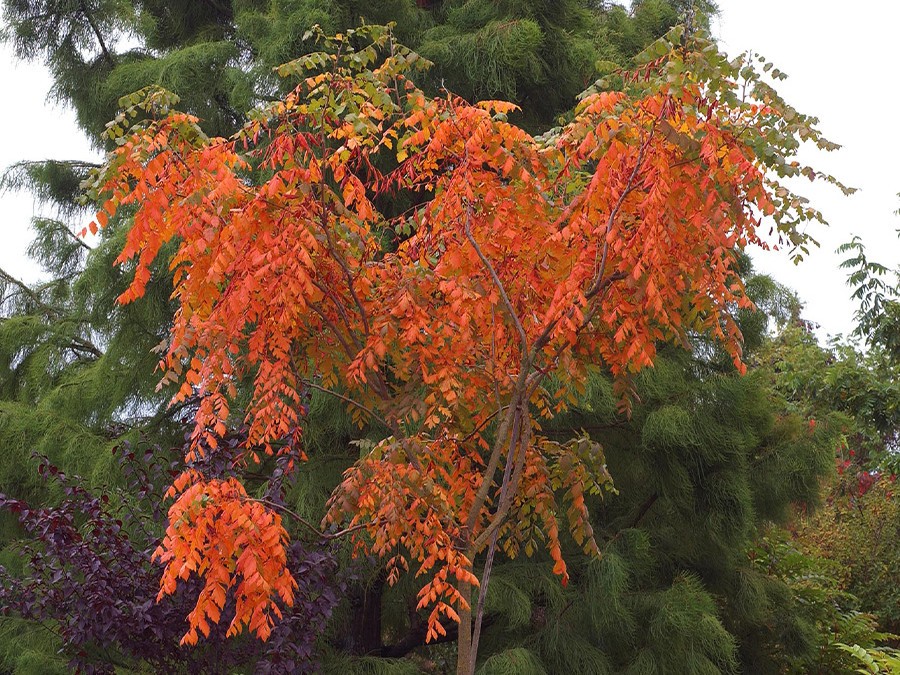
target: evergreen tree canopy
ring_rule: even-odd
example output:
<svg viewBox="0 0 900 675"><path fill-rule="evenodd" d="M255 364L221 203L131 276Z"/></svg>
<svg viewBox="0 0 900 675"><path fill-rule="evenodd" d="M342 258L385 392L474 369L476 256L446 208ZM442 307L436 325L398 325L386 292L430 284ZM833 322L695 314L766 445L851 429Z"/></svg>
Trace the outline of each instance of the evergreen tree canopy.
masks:
<svg viewBox="0 0 900 675"><path fill-rule="evenodd" d="M21 59L42 60L55 76L54 97L75 108L80 126L97 145L104 145L99 135L116 113L120 97L155 83L180 95L184 108L202 119L206 132L226 136L240 125L242 112L277 92L281 84L272 74L272 69L313 49L315 43L304 37L314 24L329 34L361 23L396 23L397 38L437 63L431 87L446 86L463 97L512 99L528 111L533 126L544 127L571 107L576 95L597 79L599 61L624 65L645 46L665 33L687 11L683 3L664 0L643 0L629 13L617 5L596 5L584 0L530 0L526 2L471 0L361 2L357 0L212 0L201 2L146 0L127 3L116 0L4 0L5 36ZM705 13L715 11L714 5L702 4Z"/></svg>

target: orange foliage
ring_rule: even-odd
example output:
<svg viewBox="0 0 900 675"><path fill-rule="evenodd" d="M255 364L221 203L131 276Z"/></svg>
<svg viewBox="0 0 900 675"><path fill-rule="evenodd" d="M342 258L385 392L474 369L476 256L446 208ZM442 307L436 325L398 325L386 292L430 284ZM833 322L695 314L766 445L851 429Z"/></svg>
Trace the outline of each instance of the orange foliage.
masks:
<svg viewBox="0 0 900 675"><path fill-rule="evenodd" d="M478 585L471 560L493 540L509 555L533 551L536 538L545 540L559 575L567 577L559 542L557 492L564 492L570 530L587 551L597 552L583 496L609 482L599 446L582 438L564 446L542 439L535 413L549 417L570 404L593 363L607 368L621 381L653 361L658 344L700 333L716 337L740 365L740 336L728 306L749 306L734 270L735 248L758 242L756 214L776 211L758 157L741 135L756 128L763 114L756 106L724 105L689 73L689 58L677 50L647 67L648 83L630 93L592 93L577 104L572 121L553 134L536 138L506 120L516 106L494 100L473 105L453 96L427 98L404 74L422 60L390 41L389 33L368 26L355 37L371 37L372 45L355 51L345 35L326 41L328 50L283 66L282 74L302 77L294 92L264 109L233 139L208 139L190 116L165 109L165 95L153 92L144 106L154 117L123 136L97 183L108 199L97 221L101 226L121 208L132 207L135 217L119 263L136 259L133 282L120 301L141 297L160 249L174 239L177 247L172 263L178 307L163 365L165 383L179 383L174 401L200 395L190 459L234 424L232 404L239 388L250 382L247 447L272 448L300 424L300 393L309 387L340 394L360 422L377 421L392 433L348 472L332 498L325 525L349 520L357 548L390 560L392 578L412 560L425 580L418 606L432 608L428 638L444 633L440 618L471 608L459 585ZM277 596L290 603L292 581L283 568L285 535L278 516L249 501L238 482L197 480L181 493L170 512L172 524L158 554L166 565L163 594L192 572L206 576L207 584L190 619L189 642L218 618L223 592L240 576L234 633L244 624L265 639ZM677 76L648 80L677 61ZM547 391L550 374L567 384L559 391ZM414 204L401 214L392 211L399 198Z"/></svg>
<svg viewBox="0 0 900 675"><path fill-rule="evenodd" d="M199 631L208 636L211 623L219 622L229 588L237 586L235 616L228 627L227 636L238 635L245 625L263 640L270 634L274 616L280 618L282 613L273 599L280 598L287 606L292 604L295 581L285 567L287 534L282 526L280 516L248 498L243 486L234 479L201 481L190 470L179 476L169 494L180 493L170 512L170 522L163 541L153 555L166 565L158 598L175 592L178 579L187 580L192 573L205 577L205 584L199 595L195 608L188 617L189 629L182 639L183 644L196 644Z"/></svg>

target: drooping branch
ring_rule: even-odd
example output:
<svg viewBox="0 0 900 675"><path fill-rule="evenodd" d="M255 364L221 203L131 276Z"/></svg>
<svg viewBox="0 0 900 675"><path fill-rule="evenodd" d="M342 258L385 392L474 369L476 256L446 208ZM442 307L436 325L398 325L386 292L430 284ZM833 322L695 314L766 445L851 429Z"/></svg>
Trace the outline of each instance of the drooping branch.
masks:
<svg viewBox="0 0 900 675"><path fill-rule="evenodd" d="M107 47L101 32L86 4L85 0L79 0L79 3L82 14L84 15L96 37L103 56L110 66L115 66L115 60Z"/></svg>
<svg viewBox="0 0 900 675"><path fill-rule="evenodd" d="M301 380L305 386L309 388L337 398L359 409L367 414L370 418L388 428L390 428L390 424L370 408L349 397L343 395L339 393L316 384L306 379Z"/></svg>
<svg viewBox="0 0 900 675"><path fill-rule="evenodd" d="M68 228L63 223L59 223L58 229L75 243L90 253L94 248L87 244L83 237L79 236Z"/></svg>
<svg viewBox="0 0 900 675"><path fill-rule="evenodd" d="M294 511L283 505L268 499L262 498L248 498L243 501L255 502L284 513L303 526L315 534L321 539L327 541L338 539L358 531L373 527L376 523L362 523L331 533L324 532Z"/></svg>

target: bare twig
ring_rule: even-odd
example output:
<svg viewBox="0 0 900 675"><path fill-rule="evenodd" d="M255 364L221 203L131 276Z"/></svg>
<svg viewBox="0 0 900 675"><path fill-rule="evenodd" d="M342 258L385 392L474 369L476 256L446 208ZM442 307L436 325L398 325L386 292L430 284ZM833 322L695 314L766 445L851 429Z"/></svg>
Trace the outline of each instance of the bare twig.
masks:
<svg viewBox="0 0 900 675"><path fill-rule="evenodd" d="M363 523L355 525L333 533L327 533L320 530L314 525L294 511L283 505L268 499L247 497L244 501L254 502L262 504L286 514L296 521L304 526L324 540L334 540L360 530L365 529L373 525L378 525L377 521L369 523Z"/></svg>

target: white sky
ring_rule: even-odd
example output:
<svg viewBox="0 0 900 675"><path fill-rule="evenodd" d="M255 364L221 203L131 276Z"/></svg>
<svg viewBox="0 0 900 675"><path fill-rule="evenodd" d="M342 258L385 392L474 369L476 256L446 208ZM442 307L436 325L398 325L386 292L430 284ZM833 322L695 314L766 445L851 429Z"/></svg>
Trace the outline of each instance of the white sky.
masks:
<svg viewBox="0 0 900 675"><path fill-rule="evenodd" d="M73 112L48 102L47 95L52 85L52 80L41 64L19 63L7 45L0 45L0 91L4 91L8 102L0 105L0 127L3 131L0 146L0 172L20 160L60 159L97 160L100 156L91 149L87 139L76 126ZM30 220L33 214L52 216L52 210L39 207L28 193L4 192L0 197L0 267L23 280L35 281L40 278L41 270L25 256L25 251L31 241Z"/></svg>
<svg viewBox="0 0 900 675"><path fill-rule="evenodd" d="M724 50L733 56L749 48L760 53L791 77L777 88L798 110L819 117L826 137L845 146L836 153L809 152L803 159L862 191L849 198L829 186L810 185L804 194L824 213L832 226L810 231L823 245L796 268L782 253L763 252L753 255L758 267L795 289L806 304L806 317L821 326L820 335L850 332L854 307L834 249L853 234L862 236L871 257L893 267L900 261L900 241L895 233L900 221L892 212L900 206L900 172L892 165L900 155L900 135L895 127L900 100L895 78L898 66L896 26L900 25L900 6L877 0L859 0L851 5L819 0L719 0L721 15L713 30ZM8 100L0 109L0 129L4 129L0 150L0 169L22 159L97 159L75 125L72 112L46 102L51 80L40 65L17 63L7 47L0 47L0 85ZM29 195L8 193L0 195L0 237L0 267L27 280L35 280L40 273L23 255L30 238L28 222L36 207Z"/></svg>
<svg viewBox="0 0 900 675"><path fill-rule="evenodd" d="M817 227L809 231L822 245L797 267L783 253L761 252L753 255L757 267L795 289L806 304L805 317L821 325L820 335L850 332L854 307L846 282L846 271L837 267L843 256L834 255L834 249L855 234L861 235L870 258L894 268L900 261L900 241L896 233L900 220L893 212L900 207L900 170L894 167L894 158L900 157L900 136L893 127L900 104L895 75L900 64L896 49L900 7L892 2L861 0L850 4L833 0L719 0L721 13L714 32L724 50L731 56L752 48L791 76L777 85L780 93L799 111L819 117L824 135L844 148L833 153L809 152L802 159L861 191L848 198L828 185L810 184L804 192L830 223L830 228Z"/></svg>

